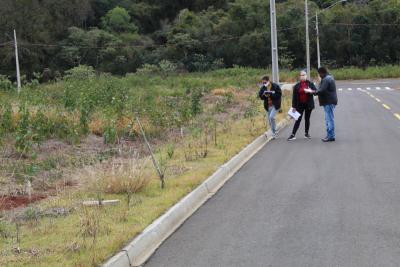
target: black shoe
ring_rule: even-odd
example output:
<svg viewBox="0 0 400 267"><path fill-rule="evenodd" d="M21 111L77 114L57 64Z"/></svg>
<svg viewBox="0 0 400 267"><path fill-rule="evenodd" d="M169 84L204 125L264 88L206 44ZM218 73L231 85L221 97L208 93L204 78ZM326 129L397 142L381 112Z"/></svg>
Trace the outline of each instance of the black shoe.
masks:
<svg viewBox="0 0 400 267"><path fill-rule="evenodd" d="M311 137L307 132L305 135L306 140L307 139L311 139Z"/></svg>
<svg viewBox="0 0 400 267"><path fill-rule="evenodd" d="M335 140L335 138L326 138L322 139L322 142L334 142Z"/></svg>
<svg viewBox="0 0 400 267"><path fill-rule="evenodd" d="M293 134L291 135L290 136L287 140L287 141L291 141L296 140L295 134L294 136Z"/></svg>

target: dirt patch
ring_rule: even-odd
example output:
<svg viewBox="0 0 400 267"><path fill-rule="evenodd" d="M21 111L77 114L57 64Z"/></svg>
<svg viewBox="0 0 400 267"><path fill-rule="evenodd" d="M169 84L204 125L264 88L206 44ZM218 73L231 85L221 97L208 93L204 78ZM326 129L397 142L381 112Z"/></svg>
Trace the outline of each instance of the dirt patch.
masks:
<svg viewBox="0 0 400 267"><path fill-rule="evenodd" d="M0 210L9 210L20 207L24 207L30 204L46 198L46 196L42 195L33 195L30 200L28 196L0 196Z"/></svg>

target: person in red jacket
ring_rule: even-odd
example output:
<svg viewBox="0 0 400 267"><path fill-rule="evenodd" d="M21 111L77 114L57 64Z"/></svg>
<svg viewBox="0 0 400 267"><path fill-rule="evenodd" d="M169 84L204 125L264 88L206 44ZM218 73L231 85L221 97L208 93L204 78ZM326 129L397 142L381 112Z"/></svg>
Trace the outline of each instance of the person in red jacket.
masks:
<svg viewBox="0 0 400 267"><path fill-rule="evenodd" d="M300 71L300 81L294 86L293 91L292 105L292 109L300 113L301 115L295 123L293 128L292 133L288 139L288 141L296 140L296 134L304 114L305 118L305 138L311 138L309 133L310 125L310 119L312 111L315 107L313 93L317 90L315 86L312 82L308 80L307 73L304 71Z"/></svg>

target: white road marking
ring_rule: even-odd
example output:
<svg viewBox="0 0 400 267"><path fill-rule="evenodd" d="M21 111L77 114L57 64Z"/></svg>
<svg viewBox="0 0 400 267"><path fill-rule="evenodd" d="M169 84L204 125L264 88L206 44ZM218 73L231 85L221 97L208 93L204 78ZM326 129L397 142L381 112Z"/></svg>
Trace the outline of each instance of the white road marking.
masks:
<svg viewBox="0 0 400 267"><path fill-rule="evenodd" d="M381 87L376 87L376 90L381 90Z"/></svg>
<svg viewBox="0 0 400 267"><path fill-rule="evenodd" d="M352 88L348 88L348 91L352 91Z"/></svg>
<svg viewBox="0 0 400 267"><path fill-rule="evenodd" d="M377 98L374 99L378 102L381 103L381 100Z"/></svg>
<svg viewBox="0 0 400 267"><path fill-rule="evenodd" d="M386 90L394 90L389 87L385 87Z"/></svg>
<svg viewBox="0 0 400 267"><path fill-rule="evenodd" d="M369 87L365 88L368 90L371 90L371 88Z"/></svg>
<svg viewBox="0 0 400 267"><path fill-rule="evenodd" d="M364 85L371 84L371 82L354 82L350 84L359 85ZM379 84L386 84L391 82L379 82Z"/></svg>
<svg viewBox="0 0 400 267"><path fill-rule="evenodd" d="M397 116L397 120L398 118L400 121L400 114L396 113L394 114L396 118Z"/></svg>
<svg viewBox="0 0 400 267"><path fill-rule="evenodd" d="M382 104L384 108L388 109L386 110L391 110L391 109L388 105L384 104Z"/></svg>
<svg viewBox="0 0 400 267"><path fill-rule="evenodd" d="M357 88L358 91L362 91L362 88Z"/></svg>
<svg viewBox="0 0 400 267"><path fill-rule="evenodd" d="M337 89L340 91L343 91L343 89L341 88Z"/></svg>

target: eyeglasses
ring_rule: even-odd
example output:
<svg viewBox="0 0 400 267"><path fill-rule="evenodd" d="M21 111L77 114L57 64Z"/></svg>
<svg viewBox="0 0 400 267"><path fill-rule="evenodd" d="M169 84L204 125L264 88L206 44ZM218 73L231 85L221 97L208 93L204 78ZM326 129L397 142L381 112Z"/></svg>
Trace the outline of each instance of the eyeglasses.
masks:
<svg viewBox="0 0 400 267"><path fill-rule="evenodd" d="M306 74L302 74L299 76L308 76Z"/></svg>

